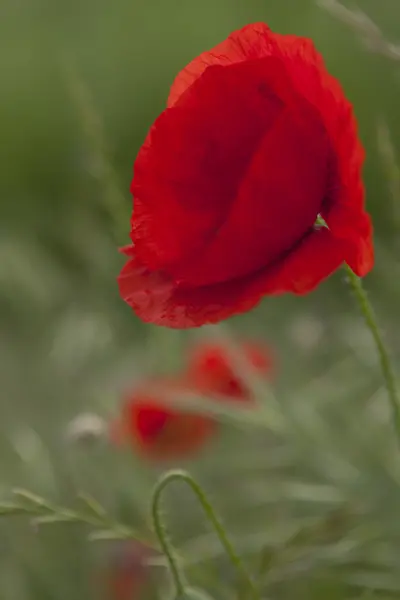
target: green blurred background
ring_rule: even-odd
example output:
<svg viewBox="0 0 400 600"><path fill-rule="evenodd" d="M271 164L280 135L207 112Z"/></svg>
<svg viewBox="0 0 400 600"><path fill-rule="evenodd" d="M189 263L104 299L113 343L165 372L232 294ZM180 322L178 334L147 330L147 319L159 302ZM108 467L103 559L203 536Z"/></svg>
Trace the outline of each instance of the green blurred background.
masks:
<svg viewBox="0 0 400 600"><path fill-rule="evenodd" d="M399 471L385 408L386 403L374 351L340 272L309 297L269 299L251 313L229 321L222 327L182 333L141 324L119 297L115 279L124 261L116 249L128 241L131 201L129 190L133 161L150 125L162 109L174 75L196 54L216 44L236 28L263 19L276 31L312 37L331 70L341 81L354 104L367 154L365 174L369 207L375 222L377 266L366 282L396 362L400 355L398 308L400 297L399 273L400 183L397 161L399 132L400 63L365 43L365 37L309 0L138 0L50 2L46 0L3 0L0 10L1 68L0 126L1 135L0 180L0 492L6 499L12 486L25 487L68 506L82 488L92 493L114 517L148 532L148 498L159 467L110 449L106 443L82 446L67 437L68 425L80 413L94 412L107 419L118 413L121 389L143 377L178 369L189 344L206 335L259 337L270 342L278 367L275 389L288 423L284 436L223 425L221 436L196 460L187 465L203 481L252 568L262 554L279 558L264 598L351 598L400 597ZM5 600L94 598L93 575L107 563L107 543L89 544L85 526L59 524L33 529L25 518L0 522L0 597ZM194 580L221 598L237 598L230 568L189 496L172 494L170 519ZM398 0L359 0L357 6L372 18L389 42L400 38L400 5ZM310 518L325 519L337 507L350 512L331 537L303 542L286 559L288 538L307 527Z"/></svg>

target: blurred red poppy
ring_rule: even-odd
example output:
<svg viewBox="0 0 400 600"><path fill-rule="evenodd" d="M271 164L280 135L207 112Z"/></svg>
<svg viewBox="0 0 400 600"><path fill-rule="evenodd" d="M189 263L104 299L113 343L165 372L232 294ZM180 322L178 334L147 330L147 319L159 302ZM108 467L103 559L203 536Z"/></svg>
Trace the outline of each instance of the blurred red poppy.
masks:
<svg viewBox="0 0 400 600"><path fill-rule="evenodd" d="M109 585L109 598L115 600L138 600L143 587L143 578L142 574L138 574L132 570L122 570L111 574Z"/></svg>
<svg viewBox="0 0 400 600"><path fill-rule="evenodd" d="M149 579L149 568L146 562L148 558L155 554L154 550L134 540L123 542L115 542L107 553L107 557L102 579L104 587L106 591L105 600L140 600L143 596L143 592Z"/></svg>
<svg viewBox="0 0 400 600"><path fill-rule="evenodd" d="M211 51L203 53L182 70L173 84L166 109L154 123L136 159L131 190L135 200L130 232L133 245L124 249L129 259L119 277L120 294L142 320L176 328L194 327L217 322L253 308L263 296L288 292L303 294L310 292L345 261L359 277L366 275L373 266L372 225L364 206L364 189L361 177L364 152L359 140L352 108L336 79L330 75L311 40L291 35L274 34L264 23L255 23L235 32ZM317 215L322 215L328 227L315 226Z"/></svg>
<svg viewBox="0 0 400 600"><path fill-rule="evenodd" d="M125 402L121 420L113 424L111 434L115 442L129 440L146 456L154 460L169 460L190 455L200 450L206 441L215 431L217 424L213 419L205 416L184 412L168 403L168 397L175 392L181 396L193 392L194 385L182 380L164 380L147 383L130 395ZM161 396L165 393L165 399Z"/></svg>
<svg viewBox="0 0 400 600"><path fill-rule="evenodd" d="M190 378L198 388L210 393L224 396L228 399L251 400L251 393L243 377L234 365L229 346L214 342L207 341L198 344L193 347L189 360L188 373ZM239 345L237 349L240 355L249 366L262 375L271 374L272 366L272 358L269 349L261 343L246 342Z"/></svg>
<svg viewBox="0 0 400 600"><path fill-rule="evenodd" d="M187 369L181 378L147 382L126 397L122 412L121 418L110 425L110 438L116 445L130 440L146 457L159 461L189 456L199 451L211 435L216 432L218 424L212 417L186 412L170 403L169 399L174 392L183 399L185 394L195 394L219 401L252 400L251 390L245 380L246 376L240 373L229 346L217 342L208 341L194 345L190 353ZM263 375L271 375L272 361L270 352L264 344L253 342L244 342L239 345L237 349L249 366Z"/></svg>

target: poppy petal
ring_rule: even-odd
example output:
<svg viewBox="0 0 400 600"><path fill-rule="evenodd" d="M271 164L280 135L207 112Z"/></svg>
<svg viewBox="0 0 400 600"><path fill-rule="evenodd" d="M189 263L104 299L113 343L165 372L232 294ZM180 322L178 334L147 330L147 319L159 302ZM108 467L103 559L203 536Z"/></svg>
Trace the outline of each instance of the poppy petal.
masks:
<svg viewBox="0 0 400 600"><path fill-rule="evenodd" d="M239 313L247 311L257 305L265 294L273 295L288 292L303 294L310 292L323 280L339 267L344 260L342 247L327 228L318 228L312 230L286 257L274 266L241 278L214 285L190 288L178 287L165 273L148 271L135 257L127 263L120 274L119 283L121 295L143 321L174 328L182 328L197 327L207 323L215 323Z"/></svg>
<svg viewBox="0 0 400 600"><path fill-rule="evenodd" d="M152 269L163 269L178 276L174 265L184 262L188 263L209 245L226 221L226 217L235 201L252 160L264 137L284 110L284 98L294 104L292 88L278 60L271 58L260 62L230 69L211 68L193 88L184 105L165 110L154 124L135 162L131 191L134 196L131 239L135 243L137 256ZM268 84L272 78L279 89L279 97ZM235 102L229 101L235 95Z"/></svg>
<svg viewBox="0 0 400 600"><path fill-rule="evenodd" d="M323 215L333 236L335 236L342 246L345 260L352 270L360 277L364 277L372 269L374 262L374 248L372 242L373 229L371 219L368 213L355 210L351 205L341 204L333 205L329 213Z"/></svg>
<svg viewBox="0 0 400 600"><path fill-rule="evenodd" d="M372 269L374 260L373 245L373 232L371 220L364 208L365 200L365 192L362 180L362 171L365 155L358 134L356 121L351 103L347 99L340 84L327 70L323 60L311 40L271 33L277 44L286 68L298 92L311 103L320 115L329 137L334 151L327 191L322 214L328 224L332 234L340 240L346 250L345 260L358 275L364 276Z"/></svg>
<svg viewBox="0 0 400 600"><path fill-rule="evenodd" d="M152 270L163 269L174 279L188 285L209 285L241 276L267 266L296 243L313 224L322 207L326 186L331 148L328 137L315 109L295 92L280 60L275 57L268 57L219 69L212 67L192 87L182 107L169 109L157 120L135 163L135 176L131 190L135 197L131 236L138 258ZM235 94L235 103L228 101Z"/></svg>
<svg viewBox="0 0 400 600"><path fill-rule="evenodd" d="M167 106L170 107L176 104L189 87L202 75L209 66L218 65L225 66L237 63L245 60L268 56L272 53L268 51L270 28L264 23L260 22L248 25L241 29L230 34L228 38L221 43L214 47L211 51L207 51L201 54L192 61L179 73L171 87L170 94L168 99Z"/></svg>
<svg viewBox="0 0 400 600"><path fill-rule="evenodd" d="M168 394L182 394L194 392L194 382L186 377L167 379L145 383L139 388L128 394L124 402L121 420L124 424L125 438L131 442L135 448L148 458L152 460L162 461L187 456L199 451L210 436L217 431L217 422L206 415L190 413L173 406L168 399Z"/></svg>

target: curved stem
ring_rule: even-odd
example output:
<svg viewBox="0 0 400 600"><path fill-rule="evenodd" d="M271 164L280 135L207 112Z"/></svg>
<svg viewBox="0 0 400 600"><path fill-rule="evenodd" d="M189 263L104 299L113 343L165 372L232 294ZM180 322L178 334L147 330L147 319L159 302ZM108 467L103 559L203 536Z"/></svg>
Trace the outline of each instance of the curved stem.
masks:
<svg viewBox="0 0 400 600"><path fill-rule="evenodd" d="M161 496L164 489L170 480L168 473L163 477L162 477L156 485L153 494L151 508L153 526L163 552L168 562L169 567L176 589L177 595L183 595L185 591L185 579L182 571L180 567L173 547L169 539L168 533L162 519L161 512Z"/></svg>
<svg viewBox="0 0 400 600"><path fill-rule="evenodd" d="M165 487L170 483L174 481L182 481L189 485L199 501L207 518L213 527L230 560L251 592L254 600L260 600L260 596L254 583L243 564L241 559L237 553L228 537L224 528L200 485L186 472L178 470L174 470L167 473L161 478L156 487L153 498L152 507L152 511L155 529L167 558L176 586L180 585L180 591L184 588L183 578L180 573L180 569L176 563L173 550L170 546L167 535L160 518L160 511L159 502L161 494Z"/></svg>
<svg viewBox="0 0 400 600"><path fill-rule="evenodd" d="M348 265L345 265L350 284L355 296L365 321L373 337L378 353L389 400L391 407L394 427L396 432L399 445L400 443L400 407L395 378L388 352L382 338L381 333L377 324L375 313L368 299L368 297L362 285L361 279L354 273Z"/></svg>

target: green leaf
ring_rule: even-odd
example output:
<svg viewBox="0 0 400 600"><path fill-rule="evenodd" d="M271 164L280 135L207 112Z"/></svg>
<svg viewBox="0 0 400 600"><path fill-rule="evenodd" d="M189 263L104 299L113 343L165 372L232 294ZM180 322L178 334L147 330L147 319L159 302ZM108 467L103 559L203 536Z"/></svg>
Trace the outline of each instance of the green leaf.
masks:
<svg viewBox="0 0 400 600"><path fill-rule="evenodd" d="M11 491L14 495L24 500L41 507L45 508L49 508L49 503L43 498L27 490L20 488L16 488Z"/></svg>
<svg viewBox="0 0 400 600"><path fill-rule="evenodd" d="M88 536L88 540L91 541L114 540L125 539L128 537L125 531L108 530L98 530L91 532Z"/></svg>
<svg viewBox="0 0 400 600"><path fill-rule="evenodd" d="M0 516L15 516L25 514L27 514L27 509L24 507L15 504L9 503L11 504L4 503L0 505Z"/></svg>
<svg viewBox="0 0 400 600"><path fill-rule="evenodd" d="M49 515L45 515L33 518L31 522L33 526L34 525L40 525L56 523L67 523L76 522L77 520L73 515L63 514L51 514Z"/></svg>
<svg viewBox="0 0 400 600"><path fill-rule="evenodd" d="M81 492L78 497L85 505L90 511L94 515L100 519L104 521L108 518L106 510L102 507L98 501L88 494L84 492Z"/></svg>

